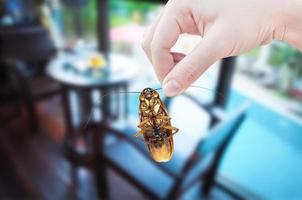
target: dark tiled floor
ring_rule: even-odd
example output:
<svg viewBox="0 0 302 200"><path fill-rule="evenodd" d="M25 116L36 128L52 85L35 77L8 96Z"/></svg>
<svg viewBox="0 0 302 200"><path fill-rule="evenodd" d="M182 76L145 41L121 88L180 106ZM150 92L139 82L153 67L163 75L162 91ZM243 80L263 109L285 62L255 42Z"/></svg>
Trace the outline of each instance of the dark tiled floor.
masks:
<svg viewBox="0 0 302 200"><path fill-rule="evenodd" d="M18 172L14 166L12 161L9 156L1 146L0 148L0 178L0 199L4 199L5 197L9 197L12 199L17 199L21 198L25 199L29 199L31 196L30 190L26 189L25 182L18 176Z"/></svg>
<svg viewBox="0 0 302 200"><path fill-rule="evenodd" d="M88 200L99 199L96 191L93 174L90 170L83 167L77 168L74 173L68 161L63 157L60 144L56 142L44 133L38 133L34 135L25 132L23 127L15 123L5 129L1 128L0 144L2 148L0 150L0 161L6 161L4 166L1 163L1 173L5 175L0 177L0 199L24 199L28 198L52 200L55 199L90 199ZM142 199L145 197L127 183L110 170L108 171L110 194L111 199ZM77 174L75 177L73 173Z"/></svg>

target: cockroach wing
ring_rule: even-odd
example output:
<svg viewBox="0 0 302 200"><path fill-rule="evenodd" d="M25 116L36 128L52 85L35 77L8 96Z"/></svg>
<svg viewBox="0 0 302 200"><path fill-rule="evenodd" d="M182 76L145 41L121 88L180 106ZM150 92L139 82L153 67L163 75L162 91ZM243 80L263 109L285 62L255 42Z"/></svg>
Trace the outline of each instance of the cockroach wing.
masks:
<svg viewBox="0 0 302 200"><path fill-rule="evenodd" d="M166 162L170 160L172 156L174 149L173 135L172 131L167 129L161 128L158 129L153 131L155 132L147 134L149 133L144 134L145 142L152 157L156 162ZM158 116L163 116L168 117L168 114L167 109L163 102L159 99L158 98L157 104L153 106L154 110L154 113ZM155 123L156 126L162 123L163 119L157 119ZM165 121L166 125L171 126L170 120L165 119ZM158 105L160 105L159 107L158 109Z"/></svg>
<svg viewBox="0 0 302 200"><path fill-rule="evenodd" d="M170 160L174 150L173 135L172 130L166 127L171 127L171 124L166 107L158 95L154 95L153 97L148 99L144 98L141 100L139 108L140 121L139 126L142 130L144 138L144 141L150 153L152 158L157 162L166 162Z"/></svg>

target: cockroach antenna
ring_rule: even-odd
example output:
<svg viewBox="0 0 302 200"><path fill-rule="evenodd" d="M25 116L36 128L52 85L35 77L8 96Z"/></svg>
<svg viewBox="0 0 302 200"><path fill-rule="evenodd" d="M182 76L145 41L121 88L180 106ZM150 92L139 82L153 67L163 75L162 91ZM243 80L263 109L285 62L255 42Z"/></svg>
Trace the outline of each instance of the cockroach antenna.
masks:
<svg viewBox="0 0 302 200"><path fill-rule="evenodd" d="M225 97L226 96L222 93L215 91L214 90L214 89L209 88L200 86L191 85L191 86L188 87L191 88L197 88L206 90L210 91L214 91L214 94L215 93L223 97L224 99ZM161 90L164 88L157 88L153 90L159 91L157 90Z"/></svg>
<svg viewBox="0 0 302 200"><path fill-rule="evenodd" d="M87 120L83 127L85 130L87 126L91 120L93 111L92 112L93 108L92 107L92 110L90 112ZM138 94L142 92L134 91L129 91L121 92L123 91L117 93L120 94L127 94L129 93ZM107 96L111 94L110 92L109 92L105 94L100 97L99 99L102 99Z"/></svg>
<svg viewBox="0 0 302 200"><path fill-rule="evenodd" d="M159 91L157 90L162 90L164 88L157 88L153 90Z"/></svg>
<svg viewBox="0 0 302 200"><path fill-rule="evenodd" d="M192 86L189 87L195 88L204 89L205 90L212 91L223 98L226 98L225 94L214 90L214 89L209 88L205 87L192 85Z"/></svg>
<svg viewBox="0 0 302 200"><path fill-rule="evenodd" d="M226 96L222 93L218 92L213 89L205 87L193 85L189 86L192 88L204 89L205 90L212 91L217 94L223 97L224 99L225 97ZM130 93L135 94L139 94L142 92L136 91L119 91L121 92L117 92L117 94L126 94ZM88 119L84 126L84 130L86 128L88 124L91 120L92 116L92 111L91 111L88 117ZM100 99L101 99L111 94L109 91L108 93L106 93L99 98ZM162 90L163 88L159 87L161 88L157 88L153 90L159 91L157 90Z"/></svg>

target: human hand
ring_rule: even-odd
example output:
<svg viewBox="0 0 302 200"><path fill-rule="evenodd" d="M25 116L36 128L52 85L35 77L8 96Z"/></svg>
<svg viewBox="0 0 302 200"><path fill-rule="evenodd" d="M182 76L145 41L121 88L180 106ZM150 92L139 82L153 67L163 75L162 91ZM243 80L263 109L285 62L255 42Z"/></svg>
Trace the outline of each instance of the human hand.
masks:
<svg viewBox="0 0 302 200"><path fill-rule="evenodd" d="M302 43L298 36L302 31L302 5L301 0L291 0L287 1L277 0L189 0L170 0L161 13L145 33L142 46L153 65L157 76L162 85L166 96L174 96L179 94L192 84L206 69L216 61L225 57L237 55L248 51L256 46L269 43L274 39L283 40L301 49L302 49ZM181 33L197 34L202 36L201 42L187 55L171 52L170 50L176 42ZM300 20L299 26L295 23Z"/></svg>

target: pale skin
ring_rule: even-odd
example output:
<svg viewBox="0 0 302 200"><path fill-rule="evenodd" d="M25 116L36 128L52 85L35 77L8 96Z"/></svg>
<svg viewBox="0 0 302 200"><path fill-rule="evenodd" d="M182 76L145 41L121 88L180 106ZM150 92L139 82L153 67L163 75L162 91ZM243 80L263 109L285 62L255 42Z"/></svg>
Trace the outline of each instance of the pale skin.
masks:
<svg viewBox="0 0 302 200"><path fill-rule="evenodd" d="M170 96L178 95L188 88L195 80L201 76L206 69L219 59L231 56L239 55L248 51L257 46L267 44L274 40L280 40L290 44L302 52L302 0L198 0L170 0L159 15L150 26L144 35L142 45L145 52L153 66L156 74L163 87L165 95ZM181 33L201 35L203 40L187 55L182 54L170 51Z"/></svg>

